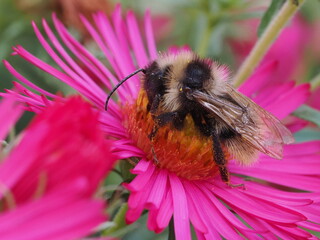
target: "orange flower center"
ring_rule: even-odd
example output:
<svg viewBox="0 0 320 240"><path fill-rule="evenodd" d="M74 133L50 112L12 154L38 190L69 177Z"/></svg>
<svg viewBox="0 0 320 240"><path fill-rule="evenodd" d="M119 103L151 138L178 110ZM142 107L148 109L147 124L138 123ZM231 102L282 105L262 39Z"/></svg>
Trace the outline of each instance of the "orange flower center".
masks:
<svg viewBox="0 0 320 240"><path fill-rule="evenodd" d="M141 90L137 100L134 104L123 106L124 120L124 125L127 129L130 136L134 143L147 154L147 158L154 161L158 168L166 169L174 173L178 176L191 180L201 180L210 178L218 174L218 168L213 160L212 139L202 136L196 128L191 117L187 116L185 123L184 129L180 131L173 129L170 125L160 128L152 142L148 137L152 130L154 125L154 121L150 113L145 110L148 102L145 92ZM228 159L228 155L226 151L224 151L227 159Z"/></svg>

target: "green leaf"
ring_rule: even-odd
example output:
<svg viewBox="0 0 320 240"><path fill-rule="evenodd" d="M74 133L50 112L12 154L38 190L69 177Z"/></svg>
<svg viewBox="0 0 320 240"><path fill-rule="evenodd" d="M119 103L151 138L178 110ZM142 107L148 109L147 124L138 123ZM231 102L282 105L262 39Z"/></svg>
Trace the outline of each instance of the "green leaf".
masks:
<svg viewBox="0 0 320 240"><path fill-rule="evenodd" d="M104 236L116 236L123 235L132 230L130 227L128 231L124 231L124 228L128 227L127 226L127 224L125 222L125 215L128 209L128 205L126 203L122 205L116 214L113 220L113 223L115 224L110 225L110 227L106 229L103 233Z"/></svg>
<svg viewBox="0 0 320 240"><path fill-rule="evenodd" d="M258 31L257 33L259 37L261 36L264 31L271 21L274 16L282 6L286 0L272 0L272 1L269 7L264 14L262 18L259 26Z"/></svg>
<svg viewBox="0 0 320 240"><path fill-rule="evenodd" d="M306 128L294 134L294 135L296 142L303 142L315 140L319 140L320 138L320 131L318 131L313 128Z"/></svg>
<svg viewBox="0 0 320 240"><path fill-rule="evenodd" d="M157 234L152 231L148 230L147 225L148 214L144 214L134 223L132 224L136 224L136 229L127 234L122 238L120 239L125 240L142 240L140 239L147 240L168 240L168 228L165 228L162 232ZM130 227L132 225L131 223ZM195 238L194 238L192 239L197 239Z"/></svg>
<svg viewBox="0 0 320 240"><path fill-rule="evenodd" d="M311 122L316 124L316 125L320 127L320 111L310 107L306 105L303 105L297 109L293 114L293 115L297 117Z"/></svg>
<svg viewBox="0 0 320 240"><path fill-rule="evenodd" d="M121 174L124 182L129 182L134 179L135 175L131 173L131 168L132 170L133 166L129 161L136 162L136 164L139 160L137 158L133 157L129 159L127 159L121 160L119 164Z"/></svg>

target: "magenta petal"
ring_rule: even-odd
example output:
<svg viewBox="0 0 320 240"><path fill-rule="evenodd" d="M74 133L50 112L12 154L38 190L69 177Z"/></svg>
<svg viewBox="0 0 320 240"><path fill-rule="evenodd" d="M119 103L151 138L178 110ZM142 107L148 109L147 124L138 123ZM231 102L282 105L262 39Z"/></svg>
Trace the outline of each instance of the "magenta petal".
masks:
<svg viewBox="0 0 320 240"><path fill-rule="evenodd" d="M2 99L0 103L0 124L0 140L4 140L10 130L14 125L22 114L23 113L23 109L19 106L17 106L17 104L16 100L12 97L9 97Z"/></svg>
<svg viewBox="0 0 320 240"><path fill-rule="evenodd" d="M129 208L126 214L126 221L127 223L131 223L137 220L140 216L142 212L145 207L145 204L148 198L153 186L155 177L152 177L149 184L141 191L131 193L128 203Z"/></svg>
<svg viewBox="0 0 320 240"><path fill-rule="evenodd" d="M310 96L310 88L309 84L302 84L289 91L285 92L280 95L279 96L277 100L272 103L271 103L265 107L265 109L270 111L271 112L280 119L282 119L286 116L290 114L292 112L303 103L307 100L308 96ZM286 104L279 105L279 103L284 103Z"/></svg>
<svg viewBox="0 0 320 240"><path fill-rule="evenodd" d="M222 221L225 221L227 226L227 224L228 224L233 226L237 228L238 231L242 230L246 234L250 232L255 233L261 233L261 232L249 228L244 225L243 224L240 220L229 211L229 209L224 206L217 198L213 197L210 198L211 193L212 191L212 187L208 187L212 185L207 185L207 188L203 187L202 188L203 193L207 196L207 197L217 209L225 219ZM228 233L229 235L231 231L228 231ZM233 238L235 237L230 236ZM198 186L199 188L199 183ZM228 235L223 235L226 236Z"/></svg>
<svg viewBox="0 0 320 240"><path fill-rule="evenodd" d="M187 199L189 207L190 220L196 230L201 232L202 233L206 233L209 231L208 230L207 226L203 220L202 215L204 214L197 208L197 204L199 204L199 194L196 194L196 193L190 183L186 181L183 181L184 187L184 188L189 190L186 192Z"/></svg>
<svg viewBox="0 0 320 240"><path fill-rule="evenodd" d="M173 214L175 232L176 238L178 240L191 240L190 229L189 217L187 201L186 200L185 190L179 178L173 174L169 174L170 186L171 184L172 192L173 206L174 216Z"/></svg>
<svg viewBox="0 0 320 240"><path fill-rule="evenodd" d="M128 27L129 37L131 41L131 44L135 53L139 67L144 67L148 64L150 60L148 58L146 54L144 45L142 40L140 30L139 32L137 21L132 11L129 11L127 15L127 23Z"/></svg>
<svg viewBox="0 0 320 240"><path fill-rule="evenodd" d="M320 141L311 141L309 142L308 142L292 144L284 146L284 150L283 155L286 156L298 156L310 154L314 154L319 152L320 146Z"/></svg>
<svg viewBox="0 0 320 240"><path fill-rule="evenodd" d="M47 96L54 98L58 97L57 96L42 89L36 85L29 81L16 71L8 62L4 60L3 62L5 66L11 74L21 81L22 82L31 88Z"/></svg>
<svg viewBox="0 0 320 240"><path fill-rule="evenodd" d="M72 185L66 185L64 189L55 191L40 199L23 205L14 210L1 215L0 216L0 234L5 239L21 239L21 232L23 232L23 239L27 240L54 239L72 239L81 237L90 233L96 226L104 221L103 211L104 205L102 201L89 200L81 197L81 193L87 186L80 178L79 181L75 181ZM15 231L18 227L21 231Z"/></svg>
<svg viewBox="0 0 320 240"><path fill-rule="evenodd" d="M313 231L320 232L320 225L318 224L317 224L310 222L303 222L299 223L299 227L300 226L304 228L309 229Z"/></svg>
<svg viewBox="0 0 320 240"><path fill-rule="evenodd" d="M297 174L290 174L278 173L273 171L257 170L259 169L249 168L247 169L234 169L233 172L236 173L240 174L244 174L248 176L255 177L261 179L278 184L294 188L302 189L310 191L317 191L320 184L320 179L316 178L312 176L305 176Z"/></svg>
<svg viewBox="0 0 320 240"><path fill-rule="evenodd" d="M239 91L247 96L251 96L253 93L257 92L265 85L267 85L270 80L271 77L278 65L277 61L272 61L272 62L265 64L258 68L256 72L239 87Z"/></svg>
<svg viewBox="0 0 320 240"><path fill-rule="evenodd" d="M93 73L110 89L111 89L111 84L116 85L117 81L115 77L105 65L104 65L96 58L84 47L71 36L60 21L58 20L54 14L53 15L53 20L55 27L57 30L61 38L66 45L84 65L88 66Z"/></svg>
<svg viewBox="0 0 320 240"><path fill-rule="evenodd" d="M148 182L149 183L142 188L136 187L137 188L132 190L129 188L133 193L134 197L130 197L128 201L128 205L132 208L136 208L140 206L146 207L145 205L149 197L151 190L152 190L155 183L156 177L156 175L154 174L145 182ZM137 182L133 183L135 184L139 183ZM152 209L154 209L154 206L152 206ZM140 199L144 199L143 201ZM138 190L136 189L139 188Z"/></svg>
<svg viewBox="0 0 320 240"><path fill-rule="evenodd" d="M141 159L139 162L132 171L135 174L145 173L148 169L152 169L153 172L154 168L153 164L149 161L145 159Z"/></svg>
<svg viewBox="0 0 320 240"><path fill-rule="evenodd" d="M157 224L160 229L163 229L168 226L170 220L173 214L173 203L171 189L169 188L167 188L167 192L166 196L162 202L161 203L158 212L157 219L156 217Z"/></svg>
<svg viewBox="0 0 320 240"><path fill-rule="evenodd" d="M214 228L220 235L225 237L229 239L241 239L241 238L238 233L237 233L233 227L221 213L221 209L217 209L216 204L212 204L212 198L216 198L210 194L208 196L208 189L206 189L205 185L198 185L202 182L194 184L198 187L193 187L193 189L197 192L196 196L201 196L202 201L202 206L199 206L199 209L202 209L202 215L205 219L204 220L208 226L209 233L207 234L216 234L212 232ZM217 219L214 221L210 221L211 218Z"/></svg>
<svg viewBox="0 0 320 240"><path fill-rule="evenodd" d="M124 52L128 53L129 51L130 53L130 48L129 46L130 44L128 40L129 40L127 28L126 24L123 18L122 17L122 13L121 4L117 4L114 11L112 15L112 20L114 27L114 29L116 36L119 41L119 43Z"/></svg>
<svg viewBox="0 0 320 240"><path fill-rule="evenodd" d="M268 187L263 186L253 182L245 182L246 191L242 192L245 194L250 196L254 198L259 198L273 202L277 202L279 204L287 206L304 206L309 205L313 203L313 200L310 200L315 198L315 195L311 194L308 199L308 195L302 196L300 194L289 192L284 192Z"/></svg>
<svg viewBox="0 0 320 240"><path fill-rule="evenodd" d="M276 86L272 86L272 85L264 87L254 98L253 96L254 101L264 108L270 104L277 102L281 106L286 104L287 103L279 102L276 100L285 92L291 91L294 87L295 83L292 81L284 83L277 83Z"/></svg>
<svg viewBox="0 0 320 240"><path fill-rule="evenodd" d="M35 24L34 25L35 33L37 34L38 38L46 50L59 65L68 75L74 78L78 78L82 83L83 85L87 85L87 89L88 88L92 89L94 93L97 97L97 99L105 99L106 95L104 91L88 76L86 72L82 70L82 69L71 57L64 49L59 42L55 36L45 20L43 20L43 25L46 32L49 38L59 53L62 57L62 59L58 58L58 56L52 50L42 36ZM97 104L99 107L99 102Z"/></svg>
<svg viewBox="0 0 320 240"><path fill-rule="evenodd" d="M168 175L167 177L167 172L162 170L163 171L158 171L157 176L157 177L154 182L154 185L147 200L146 205L147 203L146 208L151 209L153 208L158 209L165 195L166 185L167 185L167 181Z"/></svg>
<svg viewBox="0 0 320 240"><path fill-rule="evenodd" d="M160 228L157 224L157 219L156 221L158 214L158 210L156 209L153 209L149 210L147 222L147 226L149 230L154 231L155 233L159 233L164 230L162 229L164 228Z"/></svg>
<svg viewBox="0 0 320 240"><path fill-rule="evenodd" d="M284 207L278 206L273 206L274 204L270 202L267 203L263 201L258 201L255 199L250 198L243 194L239 191L232 191L228 189L216 188L214 191L214 193L225 201L232 205L236 209L241 208L242 210L247 212L254 216L273 222L280 224L286 224L295 223L300 221L304 221L306 218L300 213Z"/></svg>
<svg viewBox="0 0 320 240"><path fill-rule="evenodd" d="M145 14L145 29L147 41L150 58L151 61L155 60L157 57L157 51L155 43L153 31L150 12L148 9Z"/></svg>
<svg viewBox="0 0 320 240"><path fill-rule="evenodd" d="M144 173L137 176L136 176L134 180L126 186L129 190L134 191L138 191L143 189L149 182L153 175L154 169L154 167L152 167L152 164L150 164L148 169L149 170ZM133 173L135 172L133 171L132 171Z"/></svg>
<svg viewBox="0 0 320 240"><path fill-rule="evenodd" d="M109 23L108 19L99 13L96 13L93 17L99 31L98 33L88 20L82 16L81 17L82 21L93 38L103 52L106 58L110 63L112 67L116 73L118 78L122 78L125 74L124 75L122 71L126 68L127 60L128 62L127 54L123 53L122 55L122 49L117 46L117 42L114 36L114 34ZM117 47L120 54L121 52L121 56L125 56L123 62L119 62L116 55L112 56ZM109 37L105 37L104 35L107 31L109 33ZM126 85L123 86L126 88Z"/></svg>

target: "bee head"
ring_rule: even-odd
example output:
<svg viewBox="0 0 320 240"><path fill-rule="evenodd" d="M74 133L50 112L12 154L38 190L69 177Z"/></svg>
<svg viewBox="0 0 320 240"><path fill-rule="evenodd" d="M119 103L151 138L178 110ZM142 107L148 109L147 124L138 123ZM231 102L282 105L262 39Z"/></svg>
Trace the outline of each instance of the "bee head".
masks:
<svg viewBox="0 0 320 240"><path fill-rule="evenodd" d="M182 86L179 90L179 91L184 93L188 99L192 100L192 92L196 90L203 91L205 82L210 80L211 76L211 69L209 64L202 60L198 59L195 59L189 63L188 64L185 70L185 75L182 81Z"/></svg>

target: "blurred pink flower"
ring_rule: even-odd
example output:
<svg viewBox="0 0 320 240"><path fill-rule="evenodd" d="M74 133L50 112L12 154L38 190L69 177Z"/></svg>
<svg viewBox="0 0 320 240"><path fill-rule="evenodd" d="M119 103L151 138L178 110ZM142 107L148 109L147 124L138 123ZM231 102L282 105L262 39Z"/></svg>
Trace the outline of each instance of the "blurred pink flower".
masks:
<svg viewBox="0 0 320 240"><path fill-rule="evenodd" d="M308 51L314 52L316 48L318 48L317 44L312 43L313 39L315 39L316 26L312 26L305 21L300 15L296 15L280 34L267 53L260 64L260 66L275 63L276 67L273 74L273 81L268 82L270 86L275 83L279 83L294 80L302 82L306 81L306 73L310 64L307 62L306 53ZM250 52L257 40L257 30L260 23L260 19L250 19L239 22L238 25L242 27L238 37L239 38L231 39L230 42L238 64L241 64ZM290 121L295 123L296 128L291 128L291 130L297 131L306 126L309 122L294 117L290 117L287 124L291 125ZM310 105L317 106L318 101L312 100L318 98L318 94L314 91L307 101Z"/></svg>
<svg viewBox="0 0 320 240"><path fill-rule="evenodd" d="M3 210L0 216L0 235L2 239L23 239L27 240L46 239L74 239L87 236L100 224L107 220L104 213L105 205L103 200L94 198L98 185L104 178L113 165L115 158L110 151L110 144L106 142L97 122L98 113L92 110L91 106L79 97L65 99L65 105L58 101L47 107L45 111L39 114L23 132L18 142L2 160L0 167L0 192ZM11 97L3 99L0 106L0 119L2 123L0 129L0 138L4 139L10 128L17 120L22 111L21 106L17 106Z"/></svg>
<svg viewBox="0 0 320 240"><path fill-rule="evenodd" d="M71 86L95 105L95 109L101 113L100 124L107 137L114 139L113 150L121 158L139 158L139 162L132 171L136 176L132 182L125 185L131 192L128 202L129 208L126 217L128 223L136 221L144 209L149 209L147 225L149 229L158 233L168 226L170 219L173 217L176 239L181 240L191 239L190 226L191 222L199 239L241 239L245 237L249 239L257 239L261 237L268 239L305 239L314 237L306 229L319 231L320 215L319 180L320 170L318 157L320 141L300 143L285 146L283 160L279 161L266 156L260 156L258 163L251 167L241 167L231 160L228 167L232 175L230 180L235 184L245 183L246 189L227 187L213 169L201 169L193 165L187 166L183 164L185 151L193 151L200 165L203 164L201 154L205 154L195 142L189 145L179 144L184 151L176 151L175 146L178 136L169 131L168 137L160 139L162 145L157 145L157 157L160 162L167 162L167 167L160 168L150 160L151 153L145 128L148 124L144 118L146 114L140 92L140 78L136 75L118 89L118 102L111 100L108 106L108 112L104 111L104 102L107 96L104 90L96 84L91 76L100 79L109 90L120 80L138 68L144 67L158 56L154 40L149 11L145 16L145 39L142 38L133 12L129 11L124 21L121 16L121 10L118 5L110 20L102 13L94 14L95 27L83 18L85 25L105 56L110 69L100 62L70 35L60 21L53 15L53 21L59 36L73 56L64 50L44 20L43 25L51 43L47 42L34 24L35 31L41 44L62 70L56 69L37 58L20 46L15 47L15 53L27 61ZM264 65L249 79L241 86L239 90L282 120L305 101L309 95L309 85L305 84L296 86L294 82L277 82L273 77L277 65L273 62ZM31 110L39 111L50 104L50 100L30 92L19 83L15 83L17 90L2 94L14 96L22 102L28 103ZM56 98L56 96L34 85L17 72L9 63L4 62L10 72L23 83L45 96ZM88 66L92 74L85 74L74 59ZM137 124L128 126L129 121ZM141 107L139 112L135 107Z"/></svg>
<svg viewBox="0 0 320 240"><path fill-rule="evenodd" d="M303 66L301 62L304 57L305 51L311 36L311 32L309 27L304 21L301 16L296 16L290 23L281 33L269 50L260 65L273 61L277 62L278 66L274 74L274 77L277 82L292 80L293 77L297 78L297 74L301 73ZM257 29L261 19L250 19L239 22L241 30L239 38L231 40L231 45L239 64L244 61L245 58L249 53L257 40Z"/></svg>

